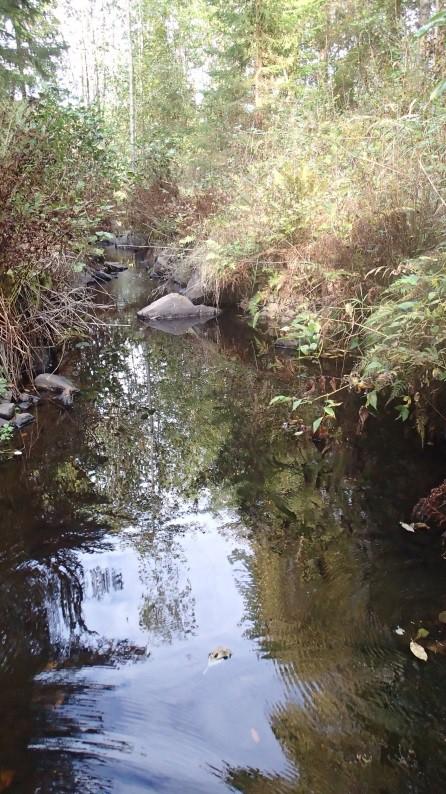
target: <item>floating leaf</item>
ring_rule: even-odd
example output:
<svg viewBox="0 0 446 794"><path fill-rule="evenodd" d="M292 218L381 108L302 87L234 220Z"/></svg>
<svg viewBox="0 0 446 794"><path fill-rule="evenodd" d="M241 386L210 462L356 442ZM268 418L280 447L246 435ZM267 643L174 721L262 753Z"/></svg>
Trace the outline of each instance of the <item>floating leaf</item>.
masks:
<svg viewBox="0 0 446 794"><path fill-rule="evenodd" d="M420 627L417 632L415 639L417 640L420 639L424 639L428 637L429 635L429 631L423 627Z"/></svg>
<svg viewBox="0 0 446 794"><path fill-rule="evenodd" d="M432 652L435 653L442 654L446 654L446 642L444 641L436 641L427 645L427 649Z"/></svg>
<svg viewBox="0 0 446 794"><path fill-rule="evenodd" d="M405 634L405 630L399 626L397 626L395 630L395 633L400 636L402 636Z"/></svg>
<svg viewBox="0 0 446 794"><path fill-rule="evenodd" d="M419 659L419 660L426 661L429 659L425 650L421 645L414 641L410 641L410 649L413 655Z"/></svg>
<svg viewBox="0 0 446 794"><path fill-rule="evenodd" d="M402 528L409 532L414 533L415 531L414 525L403 522L399 521L401 522L399 522Z"/></svg>
<svg viewBox="0 0 446 794"><path fill-rule="evenodd" d="M438 620L442 623L446 623L446 611L441 611L438 616Z"/></svg>
<svg viewBox="0 0 446 794"><path fill-rule="evenodd" d="M0 769L0 792L4 791L10 787L13 781L15 776L15 771L8 769Z"/></svg>

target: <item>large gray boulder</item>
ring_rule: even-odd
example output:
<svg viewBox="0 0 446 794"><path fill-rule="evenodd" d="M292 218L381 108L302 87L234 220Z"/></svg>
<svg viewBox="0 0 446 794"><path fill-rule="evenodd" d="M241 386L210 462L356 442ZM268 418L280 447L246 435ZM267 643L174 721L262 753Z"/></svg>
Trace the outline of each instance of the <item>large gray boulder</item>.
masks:
<svg viewBox="0 0 446 794"><path fill-rule="evenodd" d="M0 402L0 418L7 420L11 419L15 413L15 405L11 402Z"/></svg>
<svg viewBox="0 0 446 794"><path fill-rule="evenodd" d="M203 305L195 305L188 298L183 295L172 293L160 298L136 313L138 317L145 320L162 320L186 318L205 318L209 319L216 316L220 313L218 309L214 307Z"/></svg>
<svg viewBox="0 0 446 794"><path fill-rule="evenodd" d="M186 287L185 293L186 297L195 303L199 301L204 299L204 291L202 283L200 274L196 271L192 275L189 280Z"/></svg>

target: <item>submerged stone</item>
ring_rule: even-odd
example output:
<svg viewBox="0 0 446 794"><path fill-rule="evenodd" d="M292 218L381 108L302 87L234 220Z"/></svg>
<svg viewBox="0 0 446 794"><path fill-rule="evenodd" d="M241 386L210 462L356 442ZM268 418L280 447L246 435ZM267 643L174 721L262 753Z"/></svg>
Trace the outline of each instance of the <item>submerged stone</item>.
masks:
<svg viewBox="0 0 446 794"><path fill-rule="evenodd" d="M110 274L100 270L93 273L93 279L98 282L109 282L114 278Z"/></svg>
<svg viewBox="0 0 446 794"><path fill-rule="evenodd" d="M30 404L37 405L40 400L40 399L37 395L26 392L23 392L18 395L18 400L21 402L30 402Z"/></svg>
<svg viewBox="0 0 446 794"><path fill-rule="evenodd" d="M73 404L73 395L81 390L69 380L62 376L47 373L43 373L35 378L34 384L38 390L57 392L61 392L58 398L67 408Z"/></svg>
<svg viewBox="0 0 446 794"><path fill-rule="evenodd" d="M142 319L149 320L162 320L188 318L205 318L209 319L216 316L221 312L215 307L203 305L195 305L186 296L174 293L170 293L137 312L137 316Z"/></svg>
<svg viewBox="0 0 446 794"><path fill-rule="evenodd" d="M0 418L8 420L14 416L15 411L15 407L14 403L10 402L2 402L0 405Z"/></svg>
<svg viewBox="0 0 446 794"><path fill-rule="evenodd" d="M282 338L278 338L274 343L275 347L288 350L295 350L299 347L300 343L298 339Z"/></svg>
<svg viewBox="0 0 446 794"><path fill-rule="evenodd" d="M34 383L38 390L61 391L68 389L74 392L79 392L79 388L77 387L66 377L50 373L42 373L35 378Z"/></svg>
<svg viewBox="0 0 446 794"><path fill-rule="evenodd" d="M128 266L121 263L116 262L112 261L106 261L104 264L108 271L112 273L119 273L128 270Z"/></svg>
<svg viewBox="0 0 446 794"><path fill-rule="evenodd" d="M31 423L35 421L35 417L29 413L18 413L15 417L11 424L19 430Z"/></svg>

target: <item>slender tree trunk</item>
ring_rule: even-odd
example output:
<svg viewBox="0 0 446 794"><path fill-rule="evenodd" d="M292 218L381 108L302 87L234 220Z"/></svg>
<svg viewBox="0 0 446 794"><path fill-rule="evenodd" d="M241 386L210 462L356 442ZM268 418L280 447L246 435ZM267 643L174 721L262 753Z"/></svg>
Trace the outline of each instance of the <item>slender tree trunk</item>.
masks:
<svg viewBox="0 0 446 794"><path fill-rule="evenodd" d="M96 28L96 22L94 16L94 0L90 0L90 24L93 55L93 63L95 83L95 100L99 108L101 107L100 84L100 78L97 46L95 26Z"/></svg>
<svg viewBox="0 0 446 794"><path fill-rule="evenodd" d="M255 71L254 76L254 94L255 116L255 123L256 127L262 127L263 88L262 81L263 75L263 68L262 35L262 31L261 8L262 0L255 0L255 28L254 32L255 40L254 67Z"/></svg>
<svg viewBox="0 0 446 794"><path fill-rule="evenodd" d="M82 81L83 85L83 99L86 104L90 105L91 96L90 93L89 70L87 51L86 36L84 24L82 24L82 49L84 78Z"/></svg>
<svg viewBox="0 0 446 794"><path fill-rule="evenodd" d="M128 37L128 84L129 106L129 138L132 167L135 167L136 157L136 149L135 130L136 126L134 86L134 60L133 56L132 25L131 0L127 0L127 15Z"/></svg>
<svg viewBox="0 0 446 794"><path fill-rule="evenodd" d="M430 17L432 12L432 5L431 0L419 0L419 25L420 27L426 24ZM431 36L430 33L422 37L420 41L420 53L423 60L428 61L431 47Z"/></svg>
<svg viewBox="0 0 446 794"><path fill-rule="evenodd" d="M438 77L443 76L445 71L446 40L445 27L441 26L437 26L435 29L434 50L434 71ZM446 7L446 0L437 0L435 12L445 11Z"/></svg>
<svg viewBox="0 0 446 794"><path fill-rule="evenodd" d="M17 26L13 22L13 27L16 46L17 57L18 65L18 69L20 77L20 83L18 89L20 93L23 100L25 100L27 95L26 88L26 82L24 73L23 68L22 42L19 31Z"/></svg>
<svg viewBox="0 0 446 794"><path fill-rule="evenodd" d="M419 25L421 26L425 24L430 19L432 9L432 5L431 0L419 0Z"/></svg>

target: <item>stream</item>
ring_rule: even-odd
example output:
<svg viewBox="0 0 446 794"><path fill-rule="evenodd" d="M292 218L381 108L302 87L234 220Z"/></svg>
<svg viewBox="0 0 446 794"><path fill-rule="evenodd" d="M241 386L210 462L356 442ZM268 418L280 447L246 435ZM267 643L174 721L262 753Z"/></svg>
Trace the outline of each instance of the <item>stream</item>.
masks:
<svg viewBox="0 0 446 794"><path fill-rule="evenodd" d="M148 303L153 284L142 267L130 259L130 267L107 287L118 307L101 315L107 322L71 352L62 371L82 387L71 412L48 400L36 408L36 422L23 431L18 444L23 454L0 465L0 497L0 791L35 792L210 794L227 791L251 794L398 794L444 791L446 786L446 658L432 653L425 664L410 654L409 643L421 626L430 630L439 612L446 609L446 563L437 544L417 542L400 528L415 501L444 479L444 454L421 446L392 421L323 452L308 439L297 439L283 430L268 401L280 391L281 370L261 363L250 329L230 316L175 336L137 322L136 310ZM228 659L209 664L208 654L220 646L233 652Z"/></svg>

